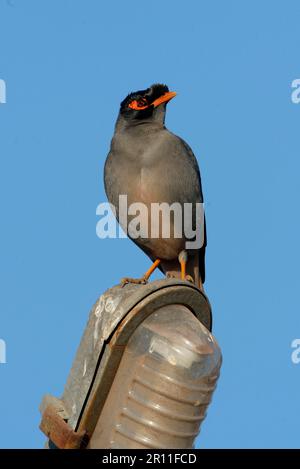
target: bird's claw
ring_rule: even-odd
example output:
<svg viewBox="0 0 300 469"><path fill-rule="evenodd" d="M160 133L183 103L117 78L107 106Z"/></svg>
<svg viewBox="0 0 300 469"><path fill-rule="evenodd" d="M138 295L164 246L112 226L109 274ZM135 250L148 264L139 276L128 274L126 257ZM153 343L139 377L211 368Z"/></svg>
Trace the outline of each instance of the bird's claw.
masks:
<svg viewBox="0 0 300 469"><path fill-rule="evenodd" d="M193 283L194 283L194 280L192 276L188 275L186 275L185 278L185 280L190 282Z"/></svg>
<svg viewBox="0 0 300 469"><path fill-rule="evenodd" d="M171 279L175 279L179 277L174 274L170 272L167 272L166 277L166 278ZM190 275L186 275L185 277L185 281L187 281L191 283L195 283L193 277Z"/></svg>
<svg viewBox="0 0 300 469"><path fill-rule="evenodd" d="M138 278L131 278L125 277L127 278L122 278L120 282L121 287L123 288L126 284L130 283L135 284L139 284L144 285L148 283L148 279L144 277Z"/></svg>

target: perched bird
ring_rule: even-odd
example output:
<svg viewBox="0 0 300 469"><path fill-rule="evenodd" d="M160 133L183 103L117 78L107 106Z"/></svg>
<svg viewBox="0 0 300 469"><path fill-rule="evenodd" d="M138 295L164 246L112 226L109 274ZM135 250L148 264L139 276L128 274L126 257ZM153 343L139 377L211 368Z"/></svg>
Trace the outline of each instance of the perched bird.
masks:
<svg viewBox="0 0 300 469"><path fill-rule="evenodd" d="M166 105L177 93L169 91L167 85L155 84L146 89L131 93L121 102L120 109L104 170L104 181L106 193L109 201L116 209L117 220L128 235L151 259L154 265L139 279L126 278L121 281L123 285L129 282L146 283L157 266L168 277L175 277L192 281L201 289L205 279L205 253L206 241L205 218L197 219L196 204L202 205L203 198L199 168L193 152L185 141L168 130L165 126ZM133 213L121 214L119 207L119 195L126 195L128 204L143 203L150 211L146 214L140 214L142 222L146 227L151 225L151 204L166 203L170 205L176 203L183 207L185 203L193 206L188 219L193 228L201 230L201 245L194 249L186 249L187 238L183 228L183 215L180 221L182 233L179 238L176 229L180 228L172 211L169 220L161 223L169 223L170 237L163 237L163 227L159 227L159 235L154 237L149 232L134 238L128 228L133 218Z"/></svg>

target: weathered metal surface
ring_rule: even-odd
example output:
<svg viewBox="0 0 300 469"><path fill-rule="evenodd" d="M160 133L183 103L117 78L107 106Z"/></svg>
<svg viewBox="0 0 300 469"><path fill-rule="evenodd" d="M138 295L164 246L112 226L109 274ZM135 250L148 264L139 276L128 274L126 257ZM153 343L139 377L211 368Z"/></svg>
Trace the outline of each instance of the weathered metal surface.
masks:
<svg viewBox="0 0 300 469"><path fill-rule="evenodd" d="M62 400L55 397L51 395L47 394L43 398L39 408L39 409L42 415L43 414L48 406L50 405L55 408L55 412L64 420L66 421L69 419L69 415L66 409Z"/></svg>
<svg viewBox="0 0 300 469"><path fill-rule="evenodd" d="M84 448L87 444L89 442L85 431L75 432L61 416L57 411L57 406L49 403L43 412L40 427L41 431L46 435L57 448L62 449L77 449Z"/></svg>
<svg viewBox="0 0 300 469"><path fill-rule="evenodd" d="M131 284L121 288L118 286L111 288L101 295L91 310L90 316L73 363L64 391L62 398L70 415L69 424L75 429L83 406L89 392L90 387L94 377L105 340L118 323L121 312L118 308L119 304L122 303L137 290L140 286Z"/></svg>

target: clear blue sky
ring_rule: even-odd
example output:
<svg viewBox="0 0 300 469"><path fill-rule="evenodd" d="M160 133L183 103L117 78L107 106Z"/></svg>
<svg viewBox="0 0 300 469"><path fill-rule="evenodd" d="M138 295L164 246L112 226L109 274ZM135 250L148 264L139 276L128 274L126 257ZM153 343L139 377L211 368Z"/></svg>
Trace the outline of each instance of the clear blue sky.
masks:
<svg viewBox="0 0 300 469"><path fill-rule="evenodd" d="M7 343L7 364L0 364L0 447L42 448L44 438L38 429L39 419L38 407L43 393L61 394L91 306L100 294L126 275L137 276L148 268L150 260L127 239L101 240L96 237L96 206L105 200L102 172L120 102L129 91L146 87L156 81L167 83L179 95L168 105L167 126L190 144L198 158L202 173L208 228L207 278L206 291L214 307L214 333L222 348L224 359L221 378L198 442L203 448L262 447L299 447L300 366L291 362L291 341L300 337L299 272L300 106L291 102L291 82L300 76L300 5L298 1L167 1L25 0L0 0L0 76L7 84L7 104L0 104L0 212L1 216L0 271L0 337Z"/></svg>

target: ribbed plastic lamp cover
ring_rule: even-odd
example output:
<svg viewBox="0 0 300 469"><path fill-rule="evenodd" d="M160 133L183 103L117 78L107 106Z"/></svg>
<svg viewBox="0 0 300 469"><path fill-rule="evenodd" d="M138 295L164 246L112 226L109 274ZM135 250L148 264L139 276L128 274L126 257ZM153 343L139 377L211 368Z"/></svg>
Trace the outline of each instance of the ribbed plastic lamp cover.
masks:
<svg viewBox="0 0 300 469"><path fill-rule="evenodd" d="M89 448L192 448L214 391L221 367L221 354L219 346L212 335L186 306L173 304L162 307L153 312L134 332L127 345L105 404L90 441Z"/></svg>

